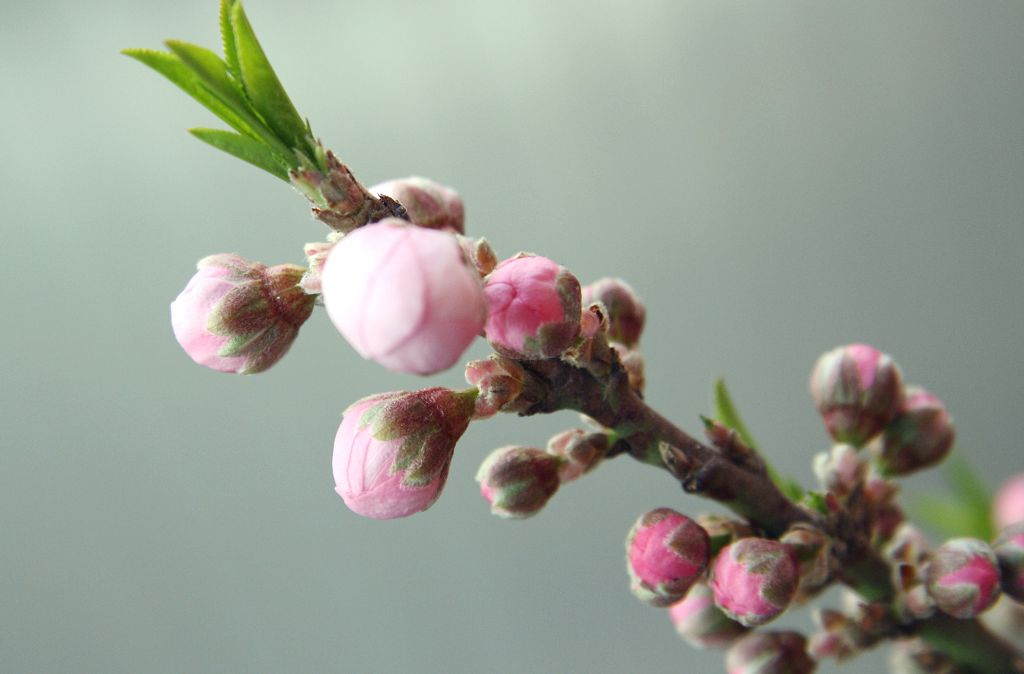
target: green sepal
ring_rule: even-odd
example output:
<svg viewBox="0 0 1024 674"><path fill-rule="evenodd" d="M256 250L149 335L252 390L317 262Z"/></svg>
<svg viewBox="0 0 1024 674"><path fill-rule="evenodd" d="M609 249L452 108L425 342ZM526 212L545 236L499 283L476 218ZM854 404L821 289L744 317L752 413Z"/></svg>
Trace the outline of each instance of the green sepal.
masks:
<svg viewBox="0 0 1024 674"><path fill-rule="evenodd" d="M255 109L279 138L293 149L302 153L310 161L315 160L310 139L310 130L297 111L272 68L244 12L241 2L235 1L228 11L228 21L232 30L234 50L237 60L237 66L244 92Z"/></svg>
<svg viewBox="0 0 1024 674"><path fill-rule="evenodd" d="M245 161L272 174L285 182L289 182L289 166L286 159L269 147L259 141L240 134L225 130L202 128L194 128L188 130L190 134L214 147Z"/></svg>
<svg viewBox="0 0 1024 674"><path fill-rule="evenodd" d="M787 497L794 501L799 501L804 495L804 489L794 478L781 476L764 456L742 419L733 401L723 378L717 378L714 385L714 410L715 419L727 427L735 431L746 445L758 453L764 463L770 479Z"/></svg>

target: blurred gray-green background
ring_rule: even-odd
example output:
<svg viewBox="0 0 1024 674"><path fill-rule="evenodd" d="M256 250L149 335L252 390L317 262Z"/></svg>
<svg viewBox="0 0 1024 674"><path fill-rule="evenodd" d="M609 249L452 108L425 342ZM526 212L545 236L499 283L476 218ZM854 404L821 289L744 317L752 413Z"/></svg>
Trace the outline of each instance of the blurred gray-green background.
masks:
<svg viewBox="0 0 1024 674"><path fill-rule="evenodd" d="M634 519L646 509L669 504L694 515L711 507L683 495L665 475L620 458L566 489L534 520L507 523L490 515L472 478L484 454L505 443L542 444L551 433L576 423L574 416L479 423L461 441L445 494L431 510L404 521L373 522L350 513L333 491L329 454L343 407L370 392L462 382L459 369L425 381L390 373L360 360L318 311L283 362L265 374L239 379L194 366L170 335L168 305L207 253L234 252L266 262L300 262L302 244L325 235L301 198L282 183L187 136L185 127L219 125L204 109L117 50L174 37L217 46L216 1L5 2L0 5L0 211L3 225L0 440L0 671L13 672L721 672L720 654L696 652L675 636L664 612L641 605L628 593L621 541ZM695 432L715 377L725 375L752 428L782 469L810 482L809 458L828 444L805 391L808 370L819 353L840 343L867 340L894 355L909 379L940 394L958 421L959 446L992 482L1023 469L1020 426L1024 372L1024 2L390 2L248 0L248 14L300 111L367 184L414 173L455 185L466 201L469 233L487 236L503 256L527 249L555 258L586 282L607 274L626 277L647 301L648 398L654 406ZM938 474L907 480L908 495L944 488ZM841 671L879 672L885 655L872 654ZM798 611L785 624L810 626L808 612Z"/></svg>

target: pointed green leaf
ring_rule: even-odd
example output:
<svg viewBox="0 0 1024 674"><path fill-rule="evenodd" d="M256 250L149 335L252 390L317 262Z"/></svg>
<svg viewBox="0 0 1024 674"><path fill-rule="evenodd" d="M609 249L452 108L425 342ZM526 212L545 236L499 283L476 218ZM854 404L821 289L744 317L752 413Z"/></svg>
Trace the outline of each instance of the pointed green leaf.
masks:
<svg viewBox="0 0 1024 674"><path fill-rule="evenodd" d="M178 40L166 40L165 44L183 63L193 70L208 87L223 101L237 111L251 115L255 112L246 98L239 82L234 81L229 74L227 66L215 53L203 47Z"/></svg>
<svg viewBox="0 0 1024 674"><path fill-rule="evenodd" d="M934 529L941 535L945 537L960 537L964 536L977 537L971 512L963 507L963 504L946 499L933 497L934 498L920 498L913 505L912 509L915 514L915 519L919 520ZM981 540L990 540L985 537Z"/></svg>
<svg viewBox="0 0 1024 674"><path fill-rule="evenodd" d="M268 146L257 140L232 132L224 130L201 128L189 129L189 133L212 146L262 169L286 182L289 182L287 159L282 157Z"/></svg>
<svg viewBox="0 0 1024 674"><path fill-rule="evenodd" d="M953 492L953 501L963 509L969 522L968 528L961 534L975 537L987 541L992 540L995 534L991 519L991 492L960 451L956 451L945 461L945 477Z"/></svg>
<svg viewBox="0 0 1024 674"><path fill-rule="evenodd" d="M246 94L254 107L266 122L287 145L311 158L313 153L307 140L307 128L277 77L256 37L240 2L235 2L230 11L230 20L242 83Z"/></svg>
<svg viewBox="0 0 1024 674"><path fill-rule="evenodd" d="M227 68L229 73L240 82L241 76L239 68L234 36L234 30L231 23L231 10L235 3L235 0L221 0L220 7L220 27L221 35Z"/></svg>
<svg viewBox="0 0 1024 674"><path fill-rule="evenodd" d="M714 392L714 400L715 418L730 429L735 430L746 445L753 449L757 450L758 446L750 434L736 409L723 379L719 378L715 381Z"/></svg>

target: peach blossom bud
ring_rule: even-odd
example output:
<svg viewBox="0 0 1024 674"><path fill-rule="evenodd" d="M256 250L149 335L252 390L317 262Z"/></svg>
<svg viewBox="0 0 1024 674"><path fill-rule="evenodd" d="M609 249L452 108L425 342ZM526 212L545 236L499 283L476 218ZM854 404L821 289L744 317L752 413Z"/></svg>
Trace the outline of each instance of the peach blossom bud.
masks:
<svg viewBox="0 0 1024 674"><path fill-rule="evenodd" d="M466 263L459 245L452 234L414 226L395 218L388 218L348 233L331 251L322 271L322 296L328 314L336 327L362 356L395 371L425 375L444 370L456 362L485 324L487 306L478 276Z"/></svg>
<svg viewBox="0 0 1024 674"><path fill-rule="evenodd" d="M354 512L373 519L392 519L408 516L426 509L438 498L446 480L456 442L466 430L473 410L474 391L468 395L441 388L429 388L415 392L397 392L377 394L353 403L345 412L334 443L333 471L337 492Z"/></svg>
<svg viewBox="0 0 1024 674"><path fill-rule="evenodd" d="M816 670L816 663L808 654L806 640L803 635L790 631L757 631L749 634L736 642L726 654L726 670L728 674L810 674Z"/></svg>
<svg viewBox="0 0 1024 674"><path fill-rule="evenodd" d="M645 322L646 310L642 301L632 288L623 280L616 278L603 278L582 288L583 305L587 305L594 302L602 302L606 308L608 319L608 340L620 342L629 348L635 348L641 336Z"/></svg>
<svg viewBox="0 0 1024 674"><path fill-rule="evenodd" d="M454 189L423 177L412 176L382 182L368 188L369 193L388 196L398 201L404 208L411 221L421 227L431 229L450 229L461 234L464 230L464 208L462 200Z"/></svg>
<svg viewBox="0 0 1024 674"><path fill-rule="evenodd" d="M466 258L477 271L481 278L489 274L496 266L498 261L495 252L489 243L485 238L474 239L460 235L455 235L458 241Z"/></svg>
<svg viewBox="0 0 1024 674"><path fill-rule="evenodd" d="M866 464L860 457L858 451L854 446L847 444L836 444L828 453L820 453L815 456L813 463L813 469L823 488L843 499L864 482L867 470Z"/></svg>
<svg viewBox="0 0 1024 674"><path fill-rule="evenodd" d="M344 236L339 232L333 232L328 235L326 242L314 242L305 244L304 249L308 267L299 284L302 289L309 294L319 294L321 290L321 275L323 266L332 248Z"/></svg>
<svg viewBox="0 0 1024 674"><path fill-rule="evenodd" d="M993 518L997 529L1002 529L1017 522L1024 521L1024 472L1014 476L1004 482L998 490L993 500Z"/></svg>
<svg viewBox="0 0 1024 674"><path fill-rule="evenodd" d="M955 432L951 418L941 401L935 396L921 388L912 386L905 388L903 404L897 416L888 424L880 438L878 465L882 474L903 476L938 463L948 454L954 442Z"/></svg>
<svg viewBox="0 0 1024 674"><path fill-rule="evenodd" d="M815 364L809 382L811 396L831 435L836 441L861 446L884 429L898 412L902 398L902 379L899 369L889 356L868 345L853 344L837 348L822 355Z"/></svg>
<svg viewBox="0 0 1024 674"><path fill-rule="evenodd" d="M1001 531L994 544L994 551L1000 567L1001 583L1002 590L1010 597L1019 602L1024 602L1024 520L1011 525Z"/></svg>
<svg viewBox="0 0 1024 674"><path fill-rule="evenodd" d="M581 429L571 429L557 434L549 439L546 449L548 453L564 459L559 470L559 479L563 483L572 481L596 467L604 457L609 447L609 438L606 432L595 432L589 433Z"/></svg>
<svg viewBox="0 0 1024 674"><path fill-rule="evenodd" d="M222 254L207 257L197 262L198 271L170 306L172 327L177 341L194 361L218 371L243 374L260 372L272 366L285 354L312 311L314 299L297 286L304 270L296 265L279 265L270 268L234 255Z"/></svg>
<svg viewBox="0 0 1024 674"><path fill-rule="evenodd" d="M989 608L1000 595L1000 574L997 560L991 548L980 540L969 538L958 538L947 541L936 550L927 568L927 584L929 593L940 610L957 618L972 618Z"/></svg>
<svg viewBox="0 0 1024 674"><path fill-rule="evenodd" d="M497 352L510 358L525 359L540 359L558 356L573 343L579 332L581 307L579 283L571 273L550 259L534 255L522 253L500 263L486 279L484 289L490 309L485 328L485 336Z"/></svg>
<svg viewBox="0 0 1024 674"><path fill-rule="evenodd" d="M749 627L764 624L782 613L789 605L797 588L798 576L798 567L795 555L790 548L774 540L759 538L744 538L727 546L719 552L713 567L711 585L716 603L729 617Z"/></svg>
<svg viewBox="0 0 1024 674"><path fill-rule="evenodd" d="M631 581L630 589L636 597L655 606L667 606L683 598L692 585L699 579L706 569L709 557L709 543L707 533L694 521L669 508L658 508L641 516L630 530L626 540L627 568Z"/></svg>
<svg viewBox="0 0 1024 674"><path fill-rule="evenodd" d="M787 546L794 552L798 565L799 576L798 591L804 595L809 595L820 590L829 579L832 569L832 539L820 529L807 523L796 523L780 537L779 541Z"/></svg>
<svg viewBox="0 0 1024 674"><path fill-rule="evenodd" d="M703 583L697 583L692 587L684 598L669 607L668 612L677 632L693 646L701 649L727 647L746 632L747 628L729 618L715 605L712 591Z"/></svg>
<svg viewBox="0 0 1024 674"><path fill-rule="evenodd" d="M514 360L495 355L487 359L472 361L466 365L465 376L468 383L476 387L479 394L476 401L475 419L487 418L504 409L508 405L516 401L522 391L526 375L522 367Z"/></svg>
<svg viewBox="0 0 1024 674"><path fill-rule="evenodd" d="M527 518L539 512L559 488L558 472L562 460L535 448L508 446L493 451L484 461L477 472L476 479L481 484L481 493L490 505L492 513L505 518Z"/></svg>

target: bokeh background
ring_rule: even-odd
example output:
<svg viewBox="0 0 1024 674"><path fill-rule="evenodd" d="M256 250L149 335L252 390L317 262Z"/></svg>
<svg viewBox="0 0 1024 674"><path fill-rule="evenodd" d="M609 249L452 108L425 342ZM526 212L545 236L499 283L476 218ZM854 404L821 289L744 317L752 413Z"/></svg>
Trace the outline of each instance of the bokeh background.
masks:
<svg viewBox="0 0 1024 674"><path fill-rule="evenodd" d="M206 254L232 251L267 263L300 262L302 244L326 233L288 186L187 136L186 126L219 126L205 110L117 50L174 37L217 46L216 1L6 2L0 3L0 208L3 231L0 412L0 670L7 672L722 672L720 654L696 652L676 637L664 613L640 604L628 593L622 540L634 518L665 504L692 514L715 508L685 495L663 474L621 458L567 488L534 520L507 523L490 515L472 476L490 449L508 443L542 445L551 433L578 423L572 415L477 423L460 444L445 495L431 510L404 521L373 522L350 513L332 490L330 448L341 411L353 400L383 390L463 383L459 369L424 381L364 363L317 312L284 362L265 374L240 379L193 366L171 337L167 307ZM475 2L248 1L248 13L298 108L366 183L414 173L455 185L466 200L469 233L487 236L503 256L527 249L559 260L584 280L621 275L647 300L648 400L691 431L710 408L711 381L725 375L752 429L782 469L811 482L810 457L828 442L806 395L806 376L819 353L844 342L869 341L894 355L909 379L939 393L958 421L960 448L992 483L1024 468L1020 441L1024 324L1024 4L1017 2ZM938 474L907 480L908 497L945 488ZM870 655L831 673L884 670L884 654ZM799 610L785 624L809 627L809 614Z"/></svg>

